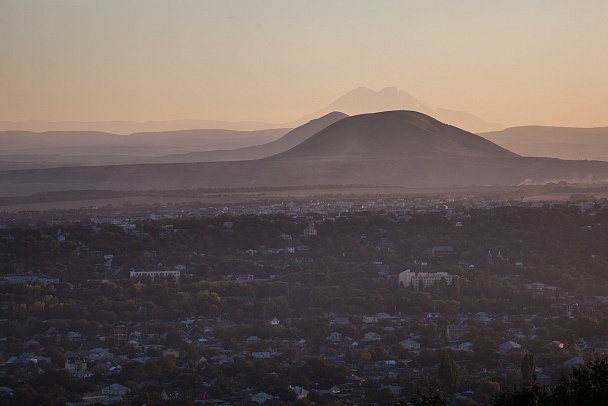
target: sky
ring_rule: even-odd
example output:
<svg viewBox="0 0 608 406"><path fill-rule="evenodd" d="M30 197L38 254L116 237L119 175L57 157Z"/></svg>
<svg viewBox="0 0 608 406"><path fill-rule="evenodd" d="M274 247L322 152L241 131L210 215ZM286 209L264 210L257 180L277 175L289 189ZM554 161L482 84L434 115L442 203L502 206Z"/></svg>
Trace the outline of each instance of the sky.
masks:
<svg viewBox="0 0 608 406"><path fill-rule="evenodd" d="M587 127L608 126L608 0L564 1L505 1L469 0L451 1L267 0L219 1L96 0L13 1L0 0L0 121L48 120L53 121L138 121L192 119L286 123L321 109L357 86L376 90L393 86L435 106L472 113L486 121L507 125L548 125Z"/></svg>

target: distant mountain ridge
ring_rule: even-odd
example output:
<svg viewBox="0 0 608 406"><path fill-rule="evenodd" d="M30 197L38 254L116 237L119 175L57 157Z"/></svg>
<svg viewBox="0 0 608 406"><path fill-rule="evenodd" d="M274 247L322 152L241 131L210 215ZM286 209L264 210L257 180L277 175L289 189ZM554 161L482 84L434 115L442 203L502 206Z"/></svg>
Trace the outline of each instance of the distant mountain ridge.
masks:
<svg viewBox="0 0 608 406"><path fill-rule="evenodd" d="M364 87L359 87L343 95L328 106L318 111L286 124L273 124L255 121L246 121L234 122L214 120L175 120L138 122L134 121L108 121L82 122L76 121L54 122L39 120L33 120L18 122L0 121L0 131L18 130L35 132L58 131L97 131L124 135L139 132L158 132L197 129L222 129L240 131L266 130L281 127L294 128L335 111L343 112L348 115L355 115L394 110L408 110L417 111L432 116L441 121L474 133L501 130L504 126L497 124L488 123L472 114L465 112L435 107L414 97L407 93L394 87L387 87L377 92Z"/></svg>
<svg viewBox="0 0 608 406"><path fill-rule="evenodd" d="M40 133L20 131L12 131L0 132L0 170L20 169L27 168L27 162L32 167L47 167L116 164L202 162L249 160L267 157L290 149L329 125L346 117L342 112L332 112L318 119L314 119L295 129L282 128L253 131L213 130L208 129L134 133L127 135L90 131L52 131Z"/></svg>
<svg viewBox="0 0 608 406"><path fill-rule="evenodd" d="M121 135L103 132L87 131L53 131L40 133L21 131L10 131L0 132L0 161L3 165L30 163L37 166L46 164L50 166L64 165L119 164L142 163L151 158L171 154L184 154L190 152L247 147L277 140L291 130L279 127L278 129L251 131L215 130L210 129L136 133L128 135Z"/></svg>
<svg viewBox="0 0 608 406"><path fill-rule="evenodd" d="M359 87L347 93L326 107L291 124L291 126L307 121L311 118L322 116L332 111L340 111L352 116L361 114L395 110L407 110L420 112L433 117L440 121L474 133L501 130L505 126L488 123L469 113L435 107L416 98L405 92L394 87L387 87L377 92L364 87Z"/></svg>
<svg viewBox="0 0 608 406"><path fill-rule="evenodd" d="M249 131L273 129L282 126L263 122L251 121L243 121L235 122L215 120L176 120L154 121L136 122L138 121L94 121L90 122L72 121L57 122L42 120L29 120L20 122L6 121L0 121L0 131L27 131L31 132L66 131L94 131L125 135L141 132L154 132L175 131L197 129L221 129L237 131Z"/></svg>
<svg viewBox="0 0 608 406"><path fill-rule="evenodd" d="M479 135L501 146L524 156L540 156L574 160L593 160L608 161L608 127L586 128L535 126L520 126L493 132L481 133Z"/></svg>
<svg viewBox="0 0 608 406"><path fill-rule="evenodd" d="M244 160L250 160L263 158L284 152L294 147L314 135L328 126L349 116L340 112L331 112L324 116L310 121L290 131L282 137L274 141L264 144L230 150L219 150L168 155L148 160L149 163L195 162L237 161Z"/></svg>
<svg viewBox="0 0 608 406"><path fill-rule="evenodd" d="M39 192L92 189L135 190L201 188L227 188L263 186L344 185L360 184L414 188L430 188L481 185L511 185L554 182L562 180L573 182L599 182L608 180L608 163L593 161L566 161L557 159L521 157L476 135L440 122L419 112L407 111L391 111L342 118L290 150L262 159L248 161L108 166L11 171L0 172L0 194L6 196L27 195Z"/></svg>

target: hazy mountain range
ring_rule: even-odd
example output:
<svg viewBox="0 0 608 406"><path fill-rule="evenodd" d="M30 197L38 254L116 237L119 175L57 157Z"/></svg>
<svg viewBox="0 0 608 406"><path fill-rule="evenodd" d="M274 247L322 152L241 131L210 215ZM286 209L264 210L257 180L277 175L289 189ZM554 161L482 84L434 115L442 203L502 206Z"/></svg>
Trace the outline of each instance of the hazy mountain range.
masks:
<svg viewBox="0 0 608 406"><path fill-rule="evenodd" d="M174 131L196 129L224 129L238 131L251 131L277 128L283 126L269 123L250 121L235 122L212 120L176 120L139 122L133 121L102 121L88 122L72 121L56 122L41 120L29 120L20 122L6 121L0 121L0 131L10 131L14 130L34 132L65 131L94 131L125 135L141 132L155 132Z"/></svg>
<svg viewBox="0 0 608 406"><path fill-rule="evenodd" d="M231 150L219 150L181 154L166 155L158 158L149 159L149 163L198 162L235 161L259 159L280 153L294 147L312 136L328 126L344 118L348 117L346 114L338 112L332 112L320 118L312 120L290 131L282 137L274 141L268 143L247 147L239 148Z"/></svg>
<svg viewBox="0 0 608 406"><path fill-rule="evenodd" d="M608 162L582 161L569 161L546 158L526 158L505 149L479 136L441 122L422 113L410 111L390 111L346 117L331 124L287 151L266 158L248 161L105 166L94 167L36 169L0 172L0 193L5 196L26 195L38 192L61 190L96 189L130 190L226 187L284 186L330 184L366 184L411 187L430 187L484 185L514 185L524 183L543 183L559 180L596 182L608 180Z"/></svg>
<svg viewBox="0 0 608 406"><path fill-rule="evenodd" d="M89 165L151 163L208 162L260 159L286 151L312 136L325 127L348 116L344 113L332 112L294 129L286 128L252 131L214 130L191 130L135 133L126 136L102 132L88 131L60 131L39 133L20 131L0 132L0 170ZM522 156L550 157L563 159L608 161L608 127L596 128L578 128L526 126L478 134L505 148Z"/></svg>
<svg viewBox="0 0 608 406"><path fill-rule="evenodd" d="M205 120L180 120L137 122L129 121L87 122L72 121L68 122L54 122L33 120L21 122L0 121L0 131L17 130L35 132L58 131L95 131L126 135L138 132L159 132L194 129L222 129L240 131L248 131L278 128L292 128L297 127L311 120L322 117L329 113L337 111L352 115L393 110L407 110L418 111L434 117L443 122L474 132L484 132L502 129L504 126L497 124L489 124L469 113L435 107L429 104L417 99L405 92L393 87L385 88L377 92L366 88L360 87L342 96L328 106L318 111L291 122L282 124L273 124L252 121L236 122Z"/></svg>
<svg viewBox="0 0 608 406"><path fill-rule="evenodd" d="M299 125L313 118L319 117L334 111L339 111L351 115L397 110L408 110L420 112L435 118L440 121L466 130L474 133L498 130L505 128L502 124L490 124L475 116L466 112L458 111L435 107L414 97L407 93L394 87L388 87L376 92L364 87L360 87L344 95L328 106L295 122L295 124Z"/></svg>
<svg viewBox="0 0 608 406"><path fill-rule="evenodd" d="M0 132L0 170L82 165L146 163L208 162L257 159L283 152L314 134L340 117L381 111L406 110L422 112L443 122L473 132L487 130L496 126L467 113L434 107L396 88L386 88L376 92L366 88L357 88L316 113L278 128L267 128L271 124L251 122L236 123L190 120L140 123L126 122L98 123L63 123L69 128L83 128L88 131L49 131L40 133L19 131ZM529 126L481 133L482 136L520 155L576 159L608 160L608 128L586 129ZM121 135L100 131L92 131L99 127L110 127L115 124L123 125L122 130L141 128L161 128L166 131L154 132L138 132L127 135ZM198 130L168 131L175 126L199 126ZM21 124L39 126L45 123L31 121ZM242 130L263 126L264 130ZM222 129L209 129L205 126L215 126ZM281 138L291 130L290 137Z"/></svg>
<svg viewBox="0 0 608 406"><path fill-rule="evenodd" d="M606 162L565 161L540 157L582 160L608 160L608 127L587 129L529 126L482 133L478 136L469 131L482 131L498 127L467 113L433 107L396 88L387 88L377 91L358 87L322 110L280 128L267 128L267 123L234 123L203 121L187 121L137 123L119 122L123 129L150 127L167 129L174 125L215 126L226 128L151 132L139 132L123 135L100 131L52 131L46 132L10 131L0 132L0 194L6 196L67 189L172 189L176 188L282 186L331 184L365 184L414 187L473 185L510 185L522 183L545 183L551 181L607 181ZM257 126L265 129L245 131L233 128L253 128ZM90 123L67 123L76 127Z"/></svg>
<svg viewBox="0 0 608 406"><path fill-rule="evenodd" d="M136 133L129 135L120 135L102 132L86 131L64 131L37 133L20 131L0 132L0 168L9 169L13 167L24 166L26 162L36 166L111 164L144 163L149 159L170 154L186 154L194 151L229 150L267 143L279 139L291 129L275 129L252 131L212 130L189 130L148 133Z"/></svg>
<svg viewBox="0 0 608 406"><path fill-rule="evenodd" d="M523 126L510 128L500 131L478 134L518 154L526 156L550 157L573 160L595 160L608 161L608 127L587 128L554 127L534 126Z"/></svg>

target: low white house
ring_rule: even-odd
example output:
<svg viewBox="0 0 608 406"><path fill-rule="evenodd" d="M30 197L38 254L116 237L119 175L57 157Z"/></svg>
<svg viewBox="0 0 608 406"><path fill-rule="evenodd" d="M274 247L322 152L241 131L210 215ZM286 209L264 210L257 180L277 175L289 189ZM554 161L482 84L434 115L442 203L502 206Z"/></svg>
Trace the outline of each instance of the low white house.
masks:
<svg viewBox="0 0 608 406"><path fill-rule="evenodd" d="M130 389L129 388L119 384L115 383L102 389L102 394L106 395L117 396L124 396L130 393Z"/></svg>
<svg viewBox="0 0 608 406"><path fill-rule="evenodd" d="M477 312L474 317L476 321L482 323L487 324L493 321L493 320L487 313L483 312Z"/></svg>
<svg viewBox="0 0 608 406"><path fill-rule="evenodd" d="M248 345L254 345L262 341L261 340L259 337L255 336L251 336L245 340Z"/></svg>
<svg viewBox="0 0 608 406"><path fill-rule="evenodd" d="M298 399L302 399L307 398L309 391L299 386L289 386L289 390L290 388L296 394L297 398Z"/></svg>
<svg viewBox="0 0 608 406"><path fill-rule="evenodd" d="M82 336L80 333L72 331L71 331L66 334L66 339L69 341L74 342L78 342L82 340Z"/></svg>
<svg viewBox="0 0 608 406"><path fill-rule="evenodd" d="M506 341L498 346L498 350L502 352L505 352L513 350L521 349L521 345L515 342L511 341Z"/></svg>
<svg viewBox="0 0 608 406"><path fill-rule="evenodd" d="M472 352L473 350L473 344L470 342L464 342L459 344L447 347L456 351L467 351Z"/></svg>
<svg viewBox="0 0 608 406"><path fill-rule="evenodd" d="M373 332L368 332L364 334L363 342L364 341L380 341L381 337L380 334Z"/></svg>
<svg viewBox="0 0 608 406"><path fill-rule="evenodd" d="M563 365L570 366L580 366L585 364L585 362L583 358L575 356L564 362Z"/></svg>
<svg viewBox="0 0 608 406"><path fill-rule="evenodd" d="M176 350L172 348L168 348L163 351L163 355L164 357L168 357L179 358L179 351Z"/></svg>
<svg viewBox="0 0 608 406"><path fill-rule="evenodd" d="M419 350L420 348L420 343L411 338L407 338L409 339L404 340L399 343L402 347L403 349L410 350Z"/></svg>
<svg viewBox="0 0 608 406"><path fill-rule="evenodd" d="M90 378L94 376L93 372L84 370L80 370L72 374L72 378L77 379L86 379Z"/></svg>
<svg viewBox="0 0 608 406"><path fill-rule="evenodd" d="M255 402L259 404L260 404L267 400L271 400L275 398L274 397L268 394L263 392L259 392L259 393L252 395L251 396L251 401Z"/></svg>

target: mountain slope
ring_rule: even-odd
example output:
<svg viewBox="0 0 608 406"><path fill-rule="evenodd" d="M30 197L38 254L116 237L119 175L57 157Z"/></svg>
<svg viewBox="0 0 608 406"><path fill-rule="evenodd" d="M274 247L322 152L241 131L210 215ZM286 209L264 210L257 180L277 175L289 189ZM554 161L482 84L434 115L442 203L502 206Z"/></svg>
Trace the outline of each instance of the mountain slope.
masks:
<svg viewBox="0 0 608 406"><path fill-rule="evenodd" d="M478 134L481 136L518 154L526 156L538 156L577 160L583 159L608 161L608 127L588 128L580 128L533 126L512 127L501 131Z"/></svg>
<svg viewBox="0 0 608 406"><path fill-rule="evenodd" d="M344 118L348 117L346 114L338 112L332 112L320 118L312 120L307 123L292 130L277 140L264 144L230 150L220 150L186 153L188 154L173 154L155 158L148 160L149 163L193 162L237 161L259 159L283 152L299 144L328 126Z"/></svg>
<svg viewBox="0 0 608 406"><path fill-rule="evenodd" d="M293 125L326 114L331 111L341 111L349 115L356 115L394 110L406 110L417 111L431 116L441 121L458 127L474 133L498 130L505 127L498 124L490 124L471 114L460 111L438 108L417 99L405 92L393 87L388 87L376 92L367 88L360 87L344 95L334 102L313 114L306 116L291 125Z"/></svg>

